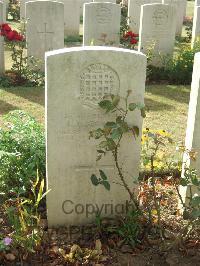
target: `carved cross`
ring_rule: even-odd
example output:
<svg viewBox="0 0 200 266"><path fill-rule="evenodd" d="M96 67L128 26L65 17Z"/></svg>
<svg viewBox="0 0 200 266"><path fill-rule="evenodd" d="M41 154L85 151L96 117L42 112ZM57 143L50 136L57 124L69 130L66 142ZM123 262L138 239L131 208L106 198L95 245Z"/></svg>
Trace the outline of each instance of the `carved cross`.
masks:
<svg viewBox="0 0 200 266"><path fill-rule="evenodd" d="M44 31L39 32L38 30L39 35L40 34L44 34L43 35L45 39L45 51L48 51L53 49L52 46L52 39L51 37L51 42L48 41L47 43L47 38L48 40L47 36L51 35L49 34L54 34L54 32L48 31L47 30L47 23L44 23Z"/></svg>

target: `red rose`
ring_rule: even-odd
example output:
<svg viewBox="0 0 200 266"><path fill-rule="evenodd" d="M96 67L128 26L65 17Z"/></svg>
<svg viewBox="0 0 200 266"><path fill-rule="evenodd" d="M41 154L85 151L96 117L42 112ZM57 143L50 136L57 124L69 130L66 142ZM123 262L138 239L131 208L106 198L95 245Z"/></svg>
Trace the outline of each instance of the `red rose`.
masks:
<svg viewBox="0 0 200 266"><path fill-rule="evenodd" d="M130 39L135 38L137 38L139 35L131 31L129 31L125 33L124 36L125 39L129 39L130 37Z"/></svg>
<svg viewBox="0 0 200 266"><path fill-rule="evenodd" d="M6 33L6 38L11 41L14 40L15 36L15 34L12 30Z"/></svg>
<svg viewBox="0 0 200 266"><path fill-rule="evenodd" d="M24 40L24 37L15 30L12 30L10 26L7 24L4 24L0 25L0 36L2 36L6 37L7 40L12 41L20 41Z"/></svg>
<svg viewBox="0 0 200 266"><path fill-rule="evenodd" d="M9 25L7 24L2 24L1 28L2 28L3 31L7 32L11 31L11 29Z"/></svg>
<svg viewBox="0 0 200 266"><path fill-rule="evenodd" d="M15 36L15 40L18 41L22 41L24 39L22 35L18 34L16 35Z"/></svg>
<svg viewBox="0 0 200 266"><path fill-rule="evenodd" d="M139 37L139 34L137 34L133 33L132 36L133 37Z"/></svg>
<svg viewBox="0 0 200 266"><path fill-rule="evenodd" d="M130 43L133 44L137 44L138 42L138 40L134 38L131 38Z"/></svg>

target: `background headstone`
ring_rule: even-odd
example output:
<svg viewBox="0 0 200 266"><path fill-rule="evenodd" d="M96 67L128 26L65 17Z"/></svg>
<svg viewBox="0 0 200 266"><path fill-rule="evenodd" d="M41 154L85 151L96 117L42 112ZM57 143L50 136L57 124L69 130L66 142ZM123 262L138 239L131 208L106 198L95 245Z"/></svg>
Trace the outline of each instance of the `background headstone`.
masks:
<svg viewBox="0 0 200 266"><path fill-rule="evenodd" d="M97 152L96 147L97 142L88 138L88 132L101 126L107 121L111 121L116 118L116 114L105 115L105 112L99 109L98 103L105 94L117 94L124 97L130 89L133 91L130 97L130 101L137 103L143 103L144 99L146 68L146 57L142 54L131 50L125 49L106 47L82 47L80 48L72 48L46 53L46 104L47 173L47 188L52 190L47 194L47 201L48 219L49 227L63 225L75 225L87 223L95 218L94 212L86 218L86 208L79 213L82 206L89 204L95 207L95 211L97 211L96 204L100 208L107 204L113 207L113 214L110 209L106 213L104 208L102 211L102 216L110 216L116 214L115 208L119 203L124 205L129 196L122 186L113 183L116 179L117 174L113 160L111 156L107 155L100 161L96 161ZM127 182L133 189L133 177L137 178L139 173L140 151L141 136L134 140L132 135L127 134L123 140L119 154L123 167L128 174ZM103 169L108 176L111 183L111 190L107 192L103 186L96 187L92 185L90 178L92 174L99 174L98 169ZM139 111L127 117L129 124L138 125L141 131L142 123L142 119Z"/></svg>
<svg viewBox="0 0 200 266"><path fill-rule="evenodd" d="M180 35L182 34L183 22L185 14L187 2L187 0L163 0L163 4L168 4L174 6L177 10L176 27L176 35Z"/></svg>
<svg viewBox="0 0 200 266"><path fill-rule="evenodd" d="M56 2L60 2L64 4L64 14L65 32L65 36L74 35L79 35L80 17L80 13L82 12L83 14L83 11L80 10L82 6L81 3L85 2L89 2L89 0L88 1L78 0L59 0ZM25 18L25 3L29 1L30 0L21 0L20 5L20 18L21 20ZM49 1L47 0L42 0L43 1ZM40 1L40 0L36 0L36 1Z"/></svg>
<svg viewBox="0 0 200 266"><path fill-rule="evenodd" d="M161 65L161 60L160 55L172 55L174 47L175 40L176 20L176 11L171 5L157 4L148 4L142 6L141 14L141 18L139 38L139 48L138 46L139 51L146 53L150 50L152 56L152 60L151 64L156 65Z"/></svg>
<svg viewBox="0 0 200 266"><path fill-rule="evenodd" d="M91 0L80 0L80 16L83 16L83 7L85 3L89 3L93 1Z"/></svg>
<svg viewBox="0 0 200 266"><path fill-rule="evenodd" d="M4 63L4 43L3 38L4 37L0 36L0 75L4 73L4 66L5 68ZM0 24L4 23L3 22L3 4L4 3L0 2Z"/></svg>
<svg viewBox="0 0 200 266"><path fill-rule="evenodd" d="M190 150L194 150L197 154L196 160L190 160L186 154L184 159L183 172L183 176L184 174L185 167L191 167L192 169L196 169L197 171L198 176L200 176L200 53L196 53L194 61L193 73L191 89L188 117L186 135L185 145L186 149ZM180 192L183 198L185 203L187 204L187 196L189 192L189 188L187 187L180 187ZM195 191L194 187L191 188L194 195L198 191Z"/></svg>
<svg viewBox="0 0 200 266"><path fill-rule="evenodd" d="M0 2L4 3L3 4L3 22L6 22L7 18L8 7L9 1L7 0L1 0Z"/></svg>
<svg viewBox="0 0 200 266"><path fill-rule="evenodd" d="M30 0L20 0L20 21L24 20L25 18L25 3L29 1Z"/></svg>
<svg viewBox="0 0 200 266"><path fill-rule="evenodd" d="M65 31L65 36L74 36L79 35L80 19L80 0L63 0L59 1L64 3L64 13Z"/></svg>
<svg viewBox="0 0 200 266"><path fill-rule="evenodd" d="M63 3L52 1L31 1L26 3L26 16L27 22L26 29L27 51L27 56L32 56L36 58L41 60L41 64L45 63L44 62L44 56L46 51L54 50L59 49L64 47L64 7Z"/></svg>
<svg viewBox="0 0 200 266"><path fill-rule="evenodd" d="M157 3L161 3L163 1L161 0L129 0L128 3L128 15L129 19L128 23L131 29L134 33L139 33L140 20L141 6L145 4Z"/></svg>
<svg viewBox="0 0 200 266"><path fill-rule="evenodd" d="M89 3L84 5L83 28L83 45L100 45L115 46L119 46L120 40L120 27L121 9L119 5L110 3L99 3L93 2L95 3Z"/></svg>
<svg viewBox="0 0 200 266"><path fill-rule="evenodd" d="M195 0L195 6L200 6L200 0Z"/></svg>
<svg viewBox="0 0 200 266"><path fill-rule="evenodd" d="M103 2L103 3L107 2L116 3L116 0L93 0L93 2Z"/></svg>
<svg viewBox="0 0 200 266"><path fill-rule="evenodd" d="M192 46L193 48L195 42L199 37L200 39L200 6L195 6L194 11L193 23L192 34Z"/></svg>

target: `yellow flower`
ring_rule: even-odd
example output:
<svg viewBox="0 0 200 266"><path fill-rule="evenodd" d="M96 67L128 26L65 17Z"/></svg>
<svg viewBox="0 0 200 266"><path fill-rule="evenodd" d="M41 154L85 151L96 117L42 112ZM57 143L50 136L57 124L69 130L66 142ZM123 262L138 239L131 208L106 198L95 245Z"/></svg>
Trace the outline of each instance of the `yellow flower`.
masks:
<svg viewBox="0 0 200 266"><path fill-rule="evenodd" d="M148 136L147 135L143 135L141 141L142 144L146 144L144 143L148 141Z"/></svg>
<svg viewBox="0 0 200 266"><path fill-rule="evenodd" d="M164 137L170 137L170 135L167 131L163 130L158 130L156 133Z"/></svg>
<svg viewBox="0 0 200 266"><path fill-rule="evenodd" d="M151 132L150 131L150 129L149 128L145 128L144 130L143 128L143 134Z"/></svg>

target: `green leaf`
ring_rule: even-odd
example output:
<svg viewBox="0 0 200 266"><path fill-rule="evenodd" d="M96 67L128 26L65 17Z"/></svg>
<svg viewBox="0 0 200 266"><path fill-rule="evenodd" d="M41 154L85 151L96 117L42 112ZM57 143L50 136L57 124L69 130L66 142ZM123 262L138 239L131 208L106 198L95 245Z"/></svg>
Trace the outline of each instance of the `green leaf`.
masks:
<svg viewBox="0 0 200 266"><path fill-rule="evenodd" d="M121 131L124 133L128 132L129 130L129 128L127 122L123 122L123 120L120 124Z"/></svg>
<svg viewBox="0 0 200 266"><path fill-rule="evenodd" d="M135 103L130 103L129 105L129 109L130 111L134 111L137 107L137 104Z"/></svg>
<svg viewBox="0 0 200 266"><path fill-rule="evenodd" d="M115 107L116 106L119 104L120 100L120 96L119 95L115 95L113 99L112 98L112 103Z"/></svg>
<svg viewBox="0 0 200 266"><path fill-rule="evenodd" d="M114 109L114 107L111 101L109 100L104 100L100 102L99 105L101 108L106 110L106 112L108 112Z"/></svg>
<svg viewBox="0 0 200 266"><path fill-rule="evenodd" d="M107 180L108 179L104 171L103 170L99 170L101 178L104 180Z"/></svg>
<svg viewBox="0 0 200 266"><path fill-rule="evenodd" d="M197 176L192 176L191 179L192 184L195 186L199 186L200 185L200 181L199 181Z"/></svg>
<svg viewBox="0 0 200 266"><path fill-rule="evenodd" d="M100 184L104 186L106 190L110 191L110 185L108 181L104 180L105 181L101 181Z"/></svg>
<svg viewBox="0 0 200 266"><path fill-rule="evenodd" d="M141 109L141 116L144 118L146 118L146 111L145 107Z"/></svg>
<svg viewBox="0 0 200 266"><path fill-rule="evenodd" d="M121 128L116 128L118 129L114 129L112 132L111 137L113 140L118 139L121 137L122 133L120 129Z"/></svg>
<svg viewBox="0 0 200 266"><path fill-rule="evenodd" d="M194 197L191 201L191 205L194 207L200 206L200 196L198 196Z"/></svg>
<svg viewBox="0 0 200 266"><path fill-rule="evenodd" d="M133 126L135 127L132 127L132 131L134 135L135 138L139 136L139 128L137 126Z"/></svg>
<svg viewBox="0 0 200 266"><path fill-rule="evenodd" d="M187 186L189 183L186 179L182 178L180 180L180 185L183 186Z"/></svg>
<svg viewBox="0 0 200 266"><path fill-rule="evenodd" d="M102 156L102 154L99 154L96 159L96 161L97 161L101 160Z"/></svg>
<svg viewBox="0 0 200 266"><path fill-rule="evenodd" d="M90 137L94 137L92 138L98 139L102 137L103 135L103 130L100 128L99 128L95 130L90 132L89 135L90 133Z"/></svg>
<svg viewBox="0 0 200 266"><path fill-rule="evenodd" d="M99 185L99 181L96 175L92 174L91 177L91 181L94 186L95 186Z"/></svg>
<svg viewBox="0 0 200 266"><path fill-rule="evenodd" d="M102 141L101 143L100 141L99 148L103 148L106 149L108 145L108 142L106 141Z"/></svg>
<svg viewBox="0 0 200 266"><path fill-rule="evenodd" d="M108 128L112 128L110 129L115 128L117 127L117 124L114 122L107 122L104 127Z"/></svg>
<svg viewBox="0 0 200 266"><path fill-rule="evenodd" d="M101 154L105 154L105 151L103 150L97 150L97 152Z"/></svg>
<svg viewBox="0 0 200 266"><path fill-rule="evenodd" d="M191 214L194 219L199 218L200 216L200 210L193 210Z"/></svg>
<svg viewBox="0 0 200 266"><path fill-rule="evenodd" d="M116 148L116 145L114 141L112 140L114 139L109 138L107 141L107 143L108 149L112 151L113 150Z"/></svg>
<svg viewBox="0 0 200 266"><path fill-rule="evenodd" d="M141 110L145 108L145 105L141 103L137 103L136 106L137 104L137 109Z"/></svg>
<svg viewBox="0 0 200 266"><path fill-rule="evenodd" d="M122 116L118 116L116 119L116 123L120 124L122 121Z"/></svg>

